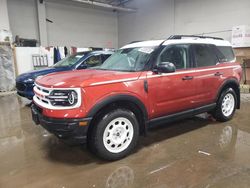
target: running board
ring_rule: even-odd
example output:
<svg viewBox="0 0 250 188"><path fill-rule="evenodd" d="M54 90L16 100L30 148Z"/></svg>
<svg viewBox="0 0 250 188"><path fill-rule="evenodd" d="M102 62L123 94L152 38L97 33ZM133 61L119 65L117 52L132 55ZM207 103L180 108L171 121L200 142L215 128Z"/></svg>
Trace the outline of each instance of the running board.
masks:
<svg viewBox="0 0 250 188"><path fill-rule="evenodd" d="M158 125L164 123L172 122L177 120L184 119L190 117L206 112L213 110L216 106L216 103L212 103L214 104L211 104L197 108L184 111L169 115L156 118L149 120L148 125L151 126Z"/></svg>

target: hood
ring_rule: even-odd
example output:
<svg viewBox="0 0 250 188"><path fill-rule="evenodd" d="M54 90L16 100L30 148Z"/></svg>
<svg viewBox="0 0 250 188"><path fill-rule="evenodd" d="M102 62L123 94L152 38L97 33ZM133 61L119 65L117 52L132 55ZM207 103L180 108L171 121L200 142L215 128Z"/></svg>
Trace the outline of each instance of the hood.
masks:
<svg viewBox="0 0 250 188"><path fill-rule="evenodd" d="M50 68L48 68L37 70L32 71L19 75L16 79L17 82L26 82L28 80L29 80L28 82L33 82L31 81L32 80L34 80L39 76L45 75L51 73L63 71L70 70L70 68L68 67L60 67L56 68L52 67Z"/></svg>
<svg viewBox="0 0 250 188"><path fill-rule="evenodd" d="M75 71L57 73L48 75L37 79L36 82L38 84L45 87L52 88L50 87L57 88L84 87L97 85L127 81L137 80L140 76L140 72L127 72L111 71L84 69L86 70L73 70Z"/></svg>

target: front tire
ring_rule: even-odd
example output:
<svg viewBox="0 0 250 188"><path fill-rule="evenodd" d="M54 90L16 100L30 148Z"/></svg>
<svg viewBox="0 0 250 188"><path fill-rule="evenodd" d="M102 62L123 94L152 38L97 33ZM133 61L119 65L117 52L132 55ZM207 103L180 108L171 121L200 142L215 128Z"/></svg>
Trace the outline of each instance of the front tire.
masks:
<svg viewBox="0 0 250 188"><path fill-rule="evenodd" d="M218 121L225 122L231 120L235 112L237 103L237 97L235 92L232 88L228 88L222 92L219 99L217 103L217 105L215 109L213 114L214 118Z"/></svg>
<svg viewBox="0 0 250 188"><path fill-rule="evenodd" d="M139 126L138 122L134 113L128 110L124 109L118 109L109 112L101 117L94 126L91 134L89 142L91 149L96 155L106 160L111 160L109 161L117 160L121 159L131 153L135 147L136 147L139 135Z"/></svg>

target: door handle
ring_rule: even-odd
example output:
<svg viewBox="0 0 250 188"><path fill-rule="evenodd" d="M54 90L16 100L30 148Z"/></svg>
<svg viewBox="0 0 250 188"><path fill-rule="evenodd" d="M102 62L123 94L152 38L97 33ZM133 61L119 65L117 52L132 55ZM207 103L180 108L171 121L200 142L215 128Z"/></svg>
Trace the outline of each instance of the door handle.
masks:
<svg viewBox="0 0 250 188"><path fill-rule="evenodd" d="M186 76L181 79L183 80L192 80L193 78L193 76Z"/></svg>
<svg viewBox="0 0 250 188"><path fill-rule="evenodd" d="M220 72L217 72L213 75L216 76L220 76L224 74Z"/></svg>

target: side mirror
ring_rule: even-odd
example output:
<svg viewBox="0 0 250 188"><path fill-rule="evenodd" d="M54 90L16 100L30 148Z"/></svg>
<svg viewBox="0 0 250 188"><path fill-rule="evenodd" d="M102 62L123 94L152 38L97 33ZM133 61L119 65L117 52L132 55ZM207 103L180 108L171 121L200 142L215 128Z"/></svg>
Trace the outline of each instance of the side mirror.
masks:
<svg viewBox="0 0 250 188"><path fill-rule="evenodd" d="M176 68L174 64L170 62L162 62L156 67L156 71L159 73L172 73L176 71Z"/></svg>

